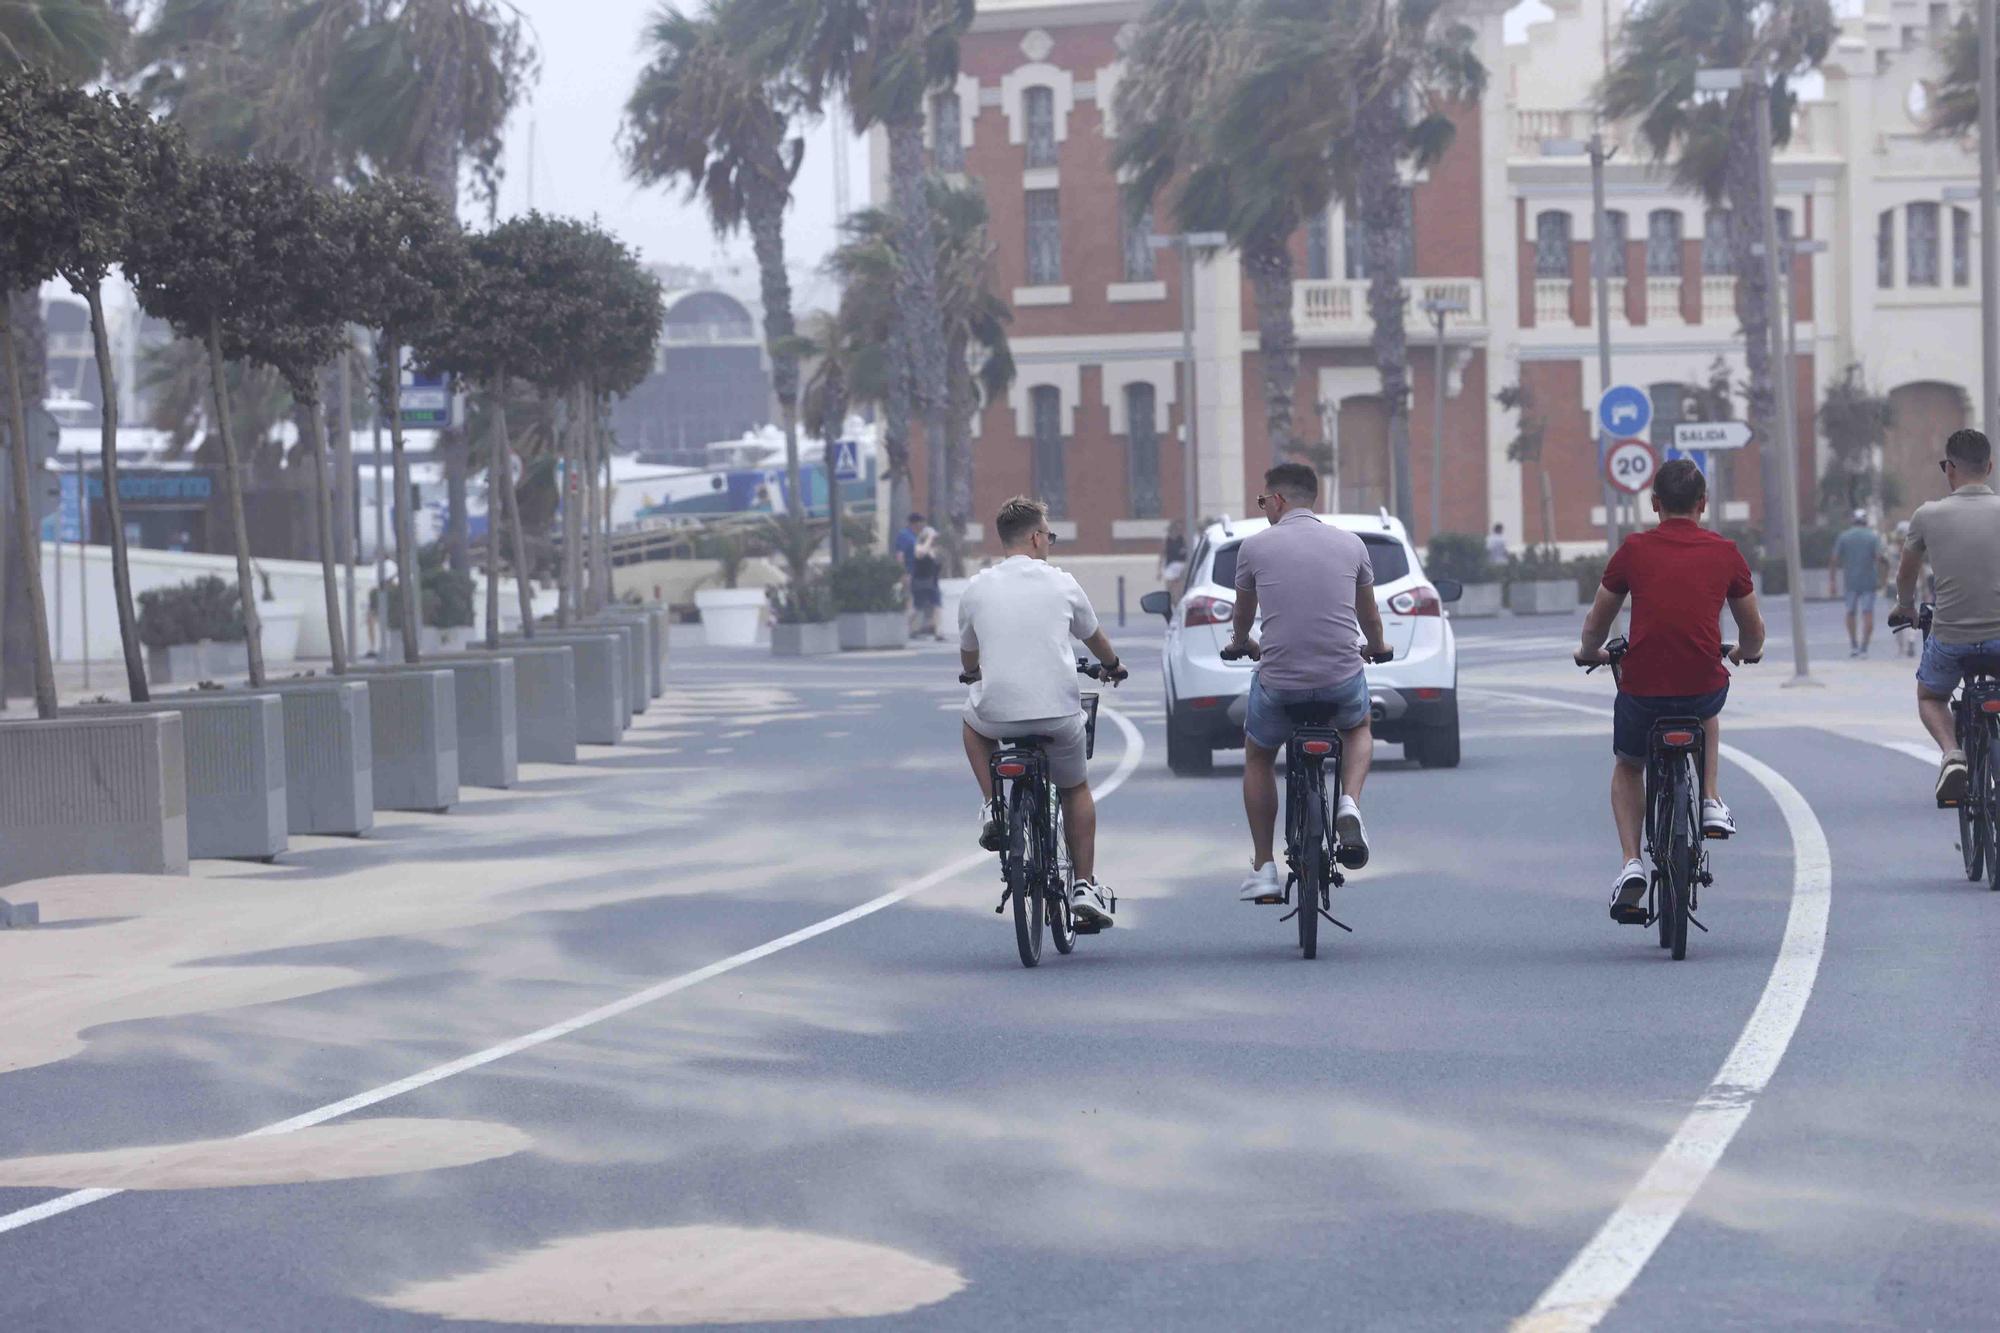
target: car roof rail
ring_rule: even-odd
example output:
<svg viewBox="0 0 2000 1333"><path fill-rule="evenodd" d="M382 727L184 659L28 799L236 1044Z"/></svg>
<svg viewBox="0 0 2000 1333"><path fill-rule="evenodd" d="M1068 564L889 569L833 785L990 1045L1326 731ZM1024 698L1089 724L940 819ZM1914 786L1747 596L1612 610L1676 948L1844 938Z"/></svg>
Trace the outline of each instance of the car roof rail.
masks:
<svg viewBox="0 0 2000 1333"><path fill-rule="evenodd" d="M1229 517L1226 513L1218 515L1217 520L1223 529L1225 536L1233 537L1233 528Z"/></svg>
<svg viewBox="0 0 2000 1333"><path fill-rule="evenodd" d="M1392 529L1392 519L1386 506L1381 506L1378 511L1382 528L1386 531Z"/></svg>

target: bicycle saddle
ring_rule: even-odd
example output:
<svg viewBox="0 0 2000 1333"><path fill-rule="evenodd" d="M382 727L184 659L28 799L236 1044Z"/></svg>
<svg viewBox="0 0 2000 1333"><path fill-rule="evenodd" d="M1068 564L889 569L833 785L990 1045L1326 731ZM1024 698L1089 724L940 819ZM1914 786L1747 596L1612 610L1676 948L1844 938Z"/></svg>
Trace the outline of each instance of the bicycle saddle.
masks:
<svg viewBox="0 0 2000 1333"><path fill-rule="evenodd" d="M1961 659L1960 665L1964 673L1969 677L2000 677L2000 656L1985 654L1977 654Z"/></svg>
<svg viewBox="0 0 2000 1333"><path fill-rule="evenodd" d="M1302 725L1332 726L1336 704L1325 702L1305 702L1282 705L1289 719Z"/></svg>

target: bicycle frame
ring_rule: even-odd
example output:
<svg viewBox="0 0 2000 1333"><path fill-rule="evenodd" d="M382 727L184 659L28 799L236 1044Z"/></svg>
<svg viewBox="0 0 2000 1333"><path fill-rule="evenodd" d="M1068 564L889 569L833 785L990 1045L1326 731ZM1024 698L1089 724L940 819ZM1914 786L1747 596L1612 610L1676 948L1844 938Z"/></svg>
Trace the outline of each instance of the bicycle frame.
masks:
<svg viewBox="0 0 2000 1333"><path fill-rule="evenodd" d="M1304 864L1306 856L1325 857L1318 880L1327 892L1347 882L1333 853L1333 811L1341 791L1342 736L1339 730L1323 721L1301 721L1287 743L1285 812L1287 877L1285 892L1293 910L1282 921L1310 910L1350 934L1353 929L1330 914L1324 901L1306 902ZM1309 831L1309 812L1316 808L1319 813L1317 838ZM1327 770L1330 765L1334 777L1328 791Z"/></svg>
<svg viewBox="0 0 2000 1333"><path fill-rule="evenodd" d="M1692 914L1698 905L1698 888L1713 884L1706 846L1700 835L1700 798L1706 787L1706 732L1702 720L1694 718L1665 718L1654 724L1649 735L1647 765L1645 775L1645 847L1656 872L1649 879L1647 925L1657 924L1662 909L1659 900L1660 878L1665 871L1674 807L1686 803L1695 835L1695 863L1689 886L1688 918L1698 929L1707 930ZM1686 786L1685 795L1677 790Z"/></svg>

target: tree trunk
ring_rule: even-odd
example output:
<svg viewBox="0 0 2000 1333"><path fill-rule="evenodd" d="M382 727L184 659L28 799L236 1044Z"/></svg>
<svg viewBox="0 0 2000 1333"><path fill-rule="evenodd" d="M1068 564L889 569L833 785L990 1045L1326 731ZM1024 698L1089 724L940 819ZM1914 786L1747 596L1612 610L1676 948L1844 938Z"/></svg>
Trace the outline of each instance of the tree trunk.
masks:
<svg viewBox="0 0 2000 1333"><path fill-rule="evenodd" d="M355 558L359 539L359 512L356 500L356 482L352 451L352 412L350 366L351 347L344 335L343 345L336 362L336 435L332 452L335 475L334 490L338 520L336 535L336 556L345 568L345 616L343 623L347 643L355 643L357 611Z"/></svg>
<svg viewBox="0 0 2000 1333"><path fill-rule="evenodd" d="M1398 243L1408 225L1396 156L1401 120L1393 89L1377 94L1363 109L1359 130L1362 147L1356 185L1369 277L1368 301L1372 325L1371 346L1380 379L1391 459L1395 513L1408 530L1414 530L1414 503L1410 447L1410 393L1401 248Z"/></svg>
<svg viewBox="0 0 2000 1333"><path fill-rule="evenodd" d="M14 325L11 316L0 319L0 351L4 351L6 379L10 403L11 467L16 541L20 555L20 578L26 595L34 662L34 687L38 716L45 720L57 717L58 706L40 558L40 545L29 459L30 445ZM4 602L4 588L0 588L0 602Z"/></svg>
<svg viewBox="0 0 2000 1333"><path fill-rule="evenodd" d="M927 468L926 510L934 518L948 509L945 459L949 408L945 342L937 282L937 248L928 193L921 111L887 124L892 195L897 227L896 319L906 332L902 350L908 355L911 389L924 421Z"/></svg>
<svg viewBox="0 0 2000 1333"><path fill-rule="evenodd" d="M789 200L788 188L760 182L749 201L748 219L753 249L758 264L768 352L771 360L773 386L785 439L787 503L783 522L787 530L786 550L796 554L804 549L802 533L806 520L806 498L803 487L798 435L799 363L783 233L784 216ZM783 165L773 156L763 167L768 180L782 180ZM787 573L795 585L807 574L802 562Z"/></svg>
<svg viewBox="0 0 2000 1333"><path fill-rule="evenodd" d="M500 490L509 526L523 637L532 641L535 635L535 621L532 602L531 569L520 511L518 491L512 472L513 459L511 442L506 433L503 400L500 410L500 443L505 454L501 473ZM506 377L500 377L500 396L506 393Z"/></svg>
<svg viewBox="0 0 2000 1333"><path fill-rule="evenodd" d="M581 535L579 516L579 491L575 453L575 421L568 394L564 393L559 405L560 427L555 427L559 456L562 461L559 495L563 539L559 580L558 627L567 630L577 614L580 572L577 556Z"/></svg>
<svg viewBox="0 0 2000 1333"><path fill-rule="evenodd" d="M843 530L844 518L844 499L837 473L839 443L843 435L847 408L844 378L836 366L829 369L825 390L825 419L823 446L823 459L829 487L829 553L831 561L837 564L844 558L846 538Z"/></svg>
<svg viewBox="0 0 2000 1333"><path fill-rule="evenodd" d="M602 594L598 571L599 543L597 528L600 495L599 490L595 433L595 394L587 389L579 389L577 396L576 450L580 471L582 511L579 517L583 535L579 547L580 608L585 616L596 615L602 608Z"/></svg>
<svg viewBox="0 0 2000 1333"><path fill-rule="evenodd" d="M1243 254L1256 298L1266 423L1271 465L1283 463L1295 447L1293 409L1296 390L1298 355L1292 317L1292 263L1286 236L1254 238L1244 246Z"/></svg>
<svg viewBox="0 0 2000 1333"><path fill-rule="evenodd" d="M379 370L391 437L394 528L398 570L399 629L402 636L405 662L412 665L420 663L419 619L422 575L416 547L414 505L400 407L401 344L387 330L380 341L382 364Z"/></svg>
<svg viewBox="0 0 2000 1333"><path fill-rule="evenodd" d="M963 577L965 536L972 514L974 480L971 431L973 416L978 406L978 395L967 361L966 336L956 334L947 353L950 397L949 402L950 434L947 441L947 463L949 484L947 520L944 526L948 544L947 577Z"/></svg>
<svg viewBox="0 0 2000 1333"><path fill-rule="evenodd" d="M89 309L103 408L101 415L101 460L107 512L115 605L128 680L128 695L133 702L148 702L150 697L136 624L130 574L128 545L124 528L117 453L118 413L117 393L102 305L101 285L91 284L82 292ZM87 507L87 496L80 501Z"/></svg>
<svg viewBox="0 0 2000 1333"><path fill-rule="evenodd" d="M1553 546L1555 542L1555 507L1551 479L1545 465L1538 461L1537 470L1543 544Z"/></svg>
<svg viewBox="0 0 2000 1333"><path fill-rule="evenodd" d="M302 404L306 416L307 434L306 445L311 454L314 473L314 503L324 587L332 673L337 676L346 675L347 661L334 535L335 531L333 489L326 459L322 404L315 400Z"/></svg>
<svg viewBox="0 0 2000 1333"><path fill-rule="evenodd" d="M614 492L611 439L608 423L610 416L610 403L608 397L597 401L595 425L599 464L602 473L600 527L602 535L600 553L603 596L607 604L615 603L617 596L614 571L613 530L613 516Z"/></svg>
<svg viewBox="0 0 2000 1333"><path fill-rule="evenodd" d="M502 544L501 536L506 507L504 495L511 486L510 450L504 396L505 377L501 376L493 396L494 414L488 464L487 533L486 553L487 579L485 603L486 625L485 643L490 651L500 647ZM525 587L525 573L516 570L517 580Z"/></svg>
<svg viewBox="0 0 2000 1333"><path fill-rule="evenodd" d="M1763 497L1762 529L1766 542L1782 542L1783 510L1776 501L1783 491L1782 462L1776 439L1775 381L1770 348L1766 274L1762 256L1754 252L1763 245L1763 211L1773 205L1763 194L1761 169L1756 156L1756 99L1745 93L1732 94L1730 110L1732 134L1725 165L1725 181L1730 203L1729 236L1732 264L1737 276L1737 310L1743 334L1748 383L1746 416L1755 435Z"/></svg>
<svg viewBox="0 0 2000 1333"><path fill-rule="evenodd" d="M230 515L236 557L238 586L245 626L249 684L256 688L266 682L261 640L261 618L258 612L257 589L252 567L237 448L231 423L224 358L221 349L218 319L210 318L207 330L207 354L218 435L222 450L226 497Z"/></svg>
<svg viewBox="0 0 2000 1333"><path fill-rule="evenodd" d="M461 430L452 429L441 433L438 442L438 455L443 468L447 491L447 521L445 535L445 548L448 567L457 572L467 572L470 566L469 527L467 515L467 500L470 442Z"/></svg>

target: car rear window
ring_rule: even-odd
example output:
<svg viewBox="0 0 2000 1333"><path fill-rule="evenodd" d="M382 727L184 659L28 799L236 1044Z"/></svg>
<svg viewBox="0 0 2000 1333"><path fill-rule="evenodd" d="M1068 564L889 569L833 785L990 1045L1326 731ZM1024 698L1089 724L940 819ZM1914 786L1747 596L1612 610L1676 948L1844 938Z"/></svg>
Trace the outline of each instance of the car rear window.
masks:
<svg viewBox="0 0 2000 1333"><path fill-rule="evenodd" d="M1410 573L1407 551L1400 541L1386 535L1360 534L1370 556L1375 584L1386 584L1402 579ZM1238 553L1241 542L1222 547L1216 551L1210 582L1226 587L1234 588Z"/></svg>

